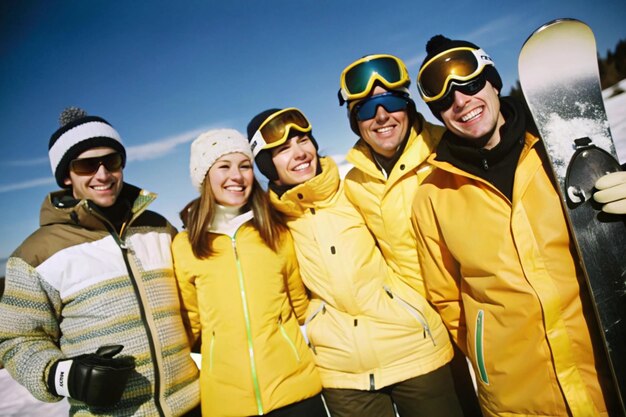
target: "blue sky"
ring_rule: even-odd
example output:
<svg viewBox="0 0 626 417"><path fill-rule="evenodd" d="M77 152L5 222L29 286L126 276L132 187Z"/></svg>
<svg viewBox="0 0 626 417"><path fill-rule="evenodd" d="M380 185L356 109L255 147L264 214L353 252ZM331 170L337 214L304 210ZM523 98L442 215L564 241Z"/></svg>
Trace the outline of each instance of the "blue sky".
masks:
<svg viewBox="0 0 626 417"><path fill-rule="evenodd" d="M497 1L432 1L402 0L382 2L359 0L278 1L267 0L188 1L6 0L0 1L0 181L0 264L38 224L39 208L46 194L55 188L47 156L48 139L58 127L58 114L70 104L107 119L120 132L130 156L124 179L160 194L153 207L179 228L178 211L197 194L190 184L188 172L189 142L201 132L210 128L231 127L244 132L248 121L259 112L271 107L300 107L308 116L323 154L343 155L356 140L347 123L345 108L339 107L336 96L341 69L359 57L371 53L392 53L406 61L413 80L424 57L424 44L434 33L475 42L493 57L504 81L505 94L517 80L517 56L524 41L534 29L554 18L571 17L586 21L596 33L599 53L603 56L621 39L626 39L626 4L623 0L597 1L580 0L507 2ZM417 107L433 122L430 112L420 103ZM420 102L413 82L410 88L416 102Z"/></svg>

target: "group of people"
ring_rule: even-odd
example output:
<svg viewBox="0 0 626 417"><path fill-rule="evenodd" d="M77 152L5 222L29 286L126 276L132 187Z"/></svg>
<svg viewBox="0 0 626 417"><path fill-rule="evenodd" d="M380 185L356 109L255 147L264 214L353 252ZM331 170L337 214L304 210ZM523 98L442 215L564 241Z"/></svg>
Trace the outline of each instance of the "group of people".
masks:
<svg viewBox="0 0 626 417"><path fill-rule="evenodd" d="M416 77L419 94L443 126L429 123L418 111L409 91L411 78L402 60L389 54L366 55L347 66L340 77L339 103L346 106L350 127L359 138L346 157L353 167L343 180L333 159L320 155L310 120L296 107L272 108L260 112L249 121L246 135L229 128L205 132L191 143L189 174L199 196L181 209L184 230L178 232L161 216L146 209L156 196L124 182L125 150L118 132L104 119L74 110L64 112L62 126L50 138L49 155L56 182L64 190L48 194L41 209L41 227L8 258L5 290L0 303L0 363L39 400L55 401L68 396L71 415L164 416L393 417L430 416L606 416L618 409L580 266L540 139L521 102L501 96L502 82L491 57L475 44L436 35L426 45L427 54ZM612 216L626 215L626 172L602 176L594 196ZM198 345L202 358L199 371L189 354ZM265 191L255 177L254 166L269 180ZM475 374L475 391L466 360Z"/></svg>

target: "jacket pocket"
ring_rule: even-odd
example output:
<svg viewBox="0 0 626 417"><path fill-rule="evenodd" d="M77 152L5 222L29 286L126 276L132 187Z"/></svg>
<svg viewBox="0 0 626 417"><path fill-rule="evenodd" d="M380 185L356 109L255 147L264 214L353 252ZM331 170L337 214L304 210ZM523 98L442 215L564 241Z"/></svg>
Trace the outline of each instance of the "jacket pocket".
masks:
<svg viewBox="0 0 626 417"><path fill-rule="evenodd" d="M279 330L282 336L290 347L298 363L301 361L300 355L293 340L290 338L284 326L283 327L282 317L279 317L278 324Z"/></svg>
<svg viewBox="0 0 626 417"><path fill-rule="evenodd" d="M428 334L428 336L436 347L436 343L430 329L430 327L425 316L422 311L415 307L405 300L393 293L393 291L386 285L382 287L389 297L393 300L401 307L405 310L419 322L423 329L424 333L424 339Z"/></svg>
<svg viewBox="0 0 626 417"><path fill-rule="evenodd" d="M307 332L308 345L311 350L317 355L317 353L315 345L312 341L312 334L309 328L309 323L313 321L318 315L325 312L325 308L326 304L325 302L321 302L320 304L313 312L305 321L304 325Z"/></svg>
<svg viewBox="0 0 626 417"><path fill-rule="evenodd" d="M212 332L210 343L209 346L209 372L211 372L213 368L214 358L215 343L216 339L215 335L215 331Z"/></svg>
<svg viewBox="0 0 626 417"><path fill-rule="evenodd" d="M475 324L474 349L475 351L476 365L478 372L479 377L484 384L489 384L489 380L485 365L484 354L484 312L482 309L478 311Z"/></svg>

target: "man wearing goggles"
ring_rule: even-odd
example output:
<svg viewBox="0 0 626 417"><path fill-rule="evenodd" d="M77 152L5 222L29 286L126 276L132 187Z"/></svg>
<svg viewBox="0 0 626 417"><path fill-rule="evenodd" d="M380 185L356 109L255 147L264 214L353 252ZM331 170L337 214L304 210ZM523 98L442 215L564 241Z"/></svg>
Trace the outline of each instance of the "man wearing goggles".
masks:
<svg viewBox="0 0 626 417"><path fill-rule="evenodd" d="M351 128L360 138L347 155L347 160L355 166L347 175L345 181L346 195L362 214L368 228L374 236L387 263L405 284L421 294L425 294L420 268L415 252L416 243L410 220L410 207L419 184L430 173L430 167L424 163L439 141L444 129L429 123L417 111L409 92L410 80L404 63L395 56L379 54L364 57L347 66L340 76L339 105L347 104L348 116ZM396 381L397 386L408 389L421 384L427 387L422 395L407 397L394 396L394 390L376 391L381 393L380 400L394 402L402 415L455 415L459 402L466 416L480 415L474 390L464 356L459 351L452 362L452 354L436 358L424 356L420 365L420 370L413 378ZM438 372L448 372L453 370L457 393ZM439 403L437 399L448 398Z"/></svg>
<svg viewBox="0 0 626 417"><path fill-rule="evenodd" d="M255 146L257 167L269 180L269 193L272 204L285 215L296 245L302 278L312 295L307 318L306 332L322 379L326 403L332 417L395 417L393 398L401 416L439 415L424 411L429 405L449 416L461 415L447 366L434 370L431 379L420 378L425 368L442 366L453 351L447 332L438 315L420 292L401 281L389 268L358 210L346 198L337 167L331 158L318 156L310 125L301 112L291 109L270 109L255 116L247 127L250 143L261 143L259 136L263 136L264 147ZM414 391L423 386L430 398L421 404Z"/></svg>
<svg viewBox="0 0 626 417"><path fill-rule="evenodd" d="M482 89L488 79L494 87L500 90L502 85L500 77L490 57L481 49L476 49L469 47L456 47L441 53L428 60L421 68L418 74L418 88L424 101L437 113L450 107L453 96L452 91L457 90L469 95L473 95Z"/></svg>
<svg viewBox="0 0 626 417"><path fill-rule="evenodd" d="M61 114L61 127L50 137L49 158L56 182L63 190L50 193L41 207L40 227L12 254L7 263L4 293L0 299L0 361L16 380L40 400L54 403L67 396L70 406L69 415L105 414L112 416L151 415L200 416L198 371L191 357L180 313L170 247L175 230L162 216L147 210L156 195L122 182L127 153L118 133L104 118L88 115L78 108L68 108Z"/></svg>
<svg viewBox="0 0 626 417"><path fill-rule="evenodd" d="M437 35L427 43L427 54L418 75L419 91L435 116L448 128L429 161L436 169L419 187L414 201L412 218L418 243L417 248L429 299L439 310L454 339L473 364L484 415L524 415L593 416L606 415L609 402L603 396L609 383L608 372L593 340L597 331L593 318L584 311L586 285L577 265L578 259L570 239L559 196L550 177L543 149L530 117L519 100L498 96L503 85L493 63L479 47L471 43ZM625 173L619 172L599 179L622 185L622 192L616 186L597 193L601 199L622 201L621 209L605 205L605 210L624 214L626 210Z"/></svg>

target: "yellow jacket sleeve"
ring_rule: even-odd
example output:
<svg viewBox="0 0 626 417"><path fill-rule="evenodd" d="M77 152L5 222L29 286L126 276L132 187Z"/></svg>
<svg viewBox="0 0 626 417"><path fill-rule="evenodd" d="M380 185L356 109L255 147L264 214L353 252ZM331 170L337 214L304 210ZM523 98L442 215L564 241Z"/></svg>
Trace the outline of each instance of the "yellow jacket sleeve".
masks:
<svg viewBox="0 0 626 417"><path fill-rule="evenodd" d="M414 203L411 221L416 235L417 253L421 266L427 298L439 312L451 336L462 351L466 354L466 326L462 310L462 302L460 284L461 276L458 265L447 248L437 229L435 215L426 199L420 201L419 194Z"/></svg>
<svg viewBox="0 0 626 417"><path fill-rule="evenodd" d="M300 325L304 324L309 301L308 293L301 278L291 233L285 233L283 249L285 253L285 266L284 275L286 283L286 290L292 307Z"/></svg>
<svg viewBox="0 0 626 417"><path fill-rule="evenodd" d="M187 231L177 234L172 244L172 253L174 266L174 270L178 287L180 303L181 303L181 314L191 347L196 343L200 336L201 332L201 327L195 282L196 276L191 273L189 266L193 264L194 256L188 238Z"/></svg>

